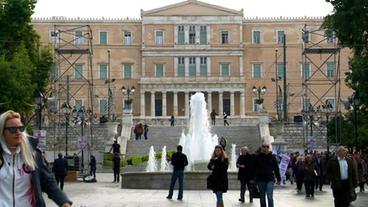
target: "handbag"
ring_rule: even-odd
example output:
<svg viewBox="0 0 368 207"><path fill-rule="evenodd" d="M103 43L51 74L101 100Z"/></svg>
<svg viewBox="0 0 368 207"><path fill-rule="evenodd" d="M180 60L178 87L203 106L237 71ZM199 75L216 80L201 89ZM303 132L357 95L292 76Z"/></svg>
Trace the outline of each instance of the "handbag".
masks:
<svg viewBox="0 0 368 207"><path fill-rule="evenodd" d="M350 190L350 194L349 198L350 202L355 201L357 197L357 195L355 191L355 188L351 188Z"/></svg>
<svg viewBox="0 0 368 207"><path fill-rule="evenodd" d="M213 184L214 186L213 181L213 177L211 173L207 178L207 189L211 189L212 191L213 188Z"/></svg>

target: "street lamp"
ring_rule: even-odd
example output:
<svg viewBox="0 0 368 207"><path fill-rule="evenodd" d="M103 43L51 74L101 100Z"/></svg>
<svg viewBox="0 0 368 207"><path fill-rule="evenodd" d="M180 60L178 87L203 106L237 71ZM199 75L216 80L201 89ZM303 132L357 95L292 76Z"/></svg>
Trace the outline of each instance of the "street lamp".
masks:
<svg viewBox="0 0 368 207"><path fill-rule="evenodd" d="M126 103L123 105L127 107L124 108L128 109L131 109L131 104L133 100L130 97L130 95L134 93L135 92L135 88L134 86L125 88L125 86L122 86L121 90L123 94L123 95L127 95L127 99L123 102Z"/></svg>
<svg viewBox="0 0 368 207"><path fill-rule="evenodd" d="M320 113L320 109L317 107L318 108L316 112L311 104L309 104L309 106L306 110L302 110L303 117L306 122L309 123L310 129L310 138L314 137L313 136L313 125L317 125L314 123L317 122L320 118L319 114L317 113Z"/></svg>
<svg viewBox="0 0 368 207"><path fill-rule="evenodd" d="M329 152L329 144L328 133L329 135L328 130L329 116L331 113L333 108L332 104L328 101L326 100L325 104L322 105L322 112L325 113L326 117L326 140L327 148L327 152Z"/></svg>
<svg viewBox="0 0 368 207"><path fill-rule="evenodd" d="M86 143L84 136L84 125L86 124L85 120L89 120L87 119L92 115L91 110L85 110L85 108L86 107L82 106L78 109L74 108L73 111L74 123L82 125L81 126L81 137L79 141L79 143L81 150L81 161L82 159L81 166L81 172L84 173L84 150Z"/></svg>
<svg viewBox="0 0 368 207"><path fill-rule="evenodd" d="M108 104L107 108L108 112L108 120L111 120L111 115L110 117L111 109L111 100L112 94L110 82L111 76L111 71L110 60L110 56L111 50L109 49L107 50L108 56L108 81L107 79L108 85Z"/></svg>
<svg viewBox="0 0 368 207"><path fill-rule="evenodd" d="M354 116L354 128L355 144L356 149L358 146L358 141L357 124L357 112L360 102L359 94L357 92L353 92L353 93L348 99L350 106L353 106Z"/></svg>
<svg viewBox="0 0 368 207"><path fill-rule="evenodd" d="M253 94L258 96L258 98L256 102L259 106L260 105L263 103L263 98L262 100L261 95L264 95L267 91L267 90L266 86L263 86L262 89L259 85L258 87L254 86L253 85L252 90Z"/></svg>
<svg viewBox="0 0 368 207"><path fill-rule="evenodd" d="M69 104L70 103L64 102L61 108L62 113L65 115L66 122L65 125L65 156L69 155L68 154L68 133L69 121L69 117L72 109Z"/></svg>
<svg viewBox="0 0 368 207"><path fill-rule="evenodd" d="M36 114L36 124L38 129L41 130L41 116L42 110L44 106L44 97L42 93L37 91L34 95L36 96L34 96L35 100L36 105L37 103Z"/></svg>

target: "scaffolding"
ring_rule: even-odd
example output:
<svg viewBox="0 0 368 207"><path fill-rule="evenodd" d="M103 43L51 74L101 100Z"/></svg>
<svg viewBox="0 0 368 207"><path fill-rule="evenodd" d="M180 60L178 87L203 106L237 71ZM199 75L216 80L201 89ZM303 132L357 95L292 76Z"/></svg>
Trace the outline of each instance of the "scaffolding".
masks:
<svg viewBox="0 0 368 207"><path fill-rule="evenodd" d="M51 39L54 46L55 58L56 62L54 68L51 78L51 83L52 91L57 101L54 112L57 116L58 121L55 127L54 150L63 151L63 147L68 148L67 140L64 145L63 141L68 139L68 127L70 123L72 134L78 136L69 138L75 145L69 145L75 150L74 146L79 146L78 150L82 151L82 159L84 146L90 156L90 150L94 150L93 129L92 125L94 116L93 84L92 57L93 53L92 44L92 31L89 25L72 25L64 24L62 25L54 25L54 29L51 33ZM62 106L68 106L72 110L69 116L62 111ZM82 112L85 119L81 121L76 112ZM60 132L65 128L65 134ZM77 127L78 124L82 126ZM70 106L74 103L73 107Z"/></svg>
<svg viewBox="0 0 368 207"><path fill-rule="evenodd" d="M306 147L314 142L321 142L317 145L322 146L326 145L328 151L329 149L329 142L327 136L327 123L330 115L337 116L341 113L341 101L340 92L341 88L340 65L340 49L337 45L337 41L335 36L326 34L325 30L321 29L319 25L315 25L309 26L305 25L302 30L302 42L303 46L302 55L303 62L302 69L302 84L304 93L302 97L303 105L302 113L305 121L304 128L304 138ZM339 142L338 131L336 131L335 144ZM338 130L339 126L335 129Z"/></svg>

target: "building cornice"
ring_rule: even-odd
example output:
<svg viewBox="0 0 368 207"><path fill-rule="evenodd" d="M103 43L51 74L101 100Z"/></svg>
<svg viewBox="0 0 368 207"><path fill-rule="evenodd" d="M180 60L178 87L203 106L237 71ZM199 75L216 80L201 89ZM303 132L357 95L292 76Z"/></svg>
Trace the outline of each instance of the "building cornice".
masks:
<svg viewBox="0 0 368 207"><path fill-rule="evenodd" d="M35 23L140 23L143 21L139 18L121 17L122 18L102 17L72 17L58 16L54 16L52 17L36 17L32 18L32 22Z"/></svg>
<svg viewBox="0 0 368 207"><path fill-rule="evenodd" d="M312 16L294 17L285 17L282 16L278 17L247 17L243 18L243 23L278 23L283 22L281 23L288 22L323 22L324 20L324 16Z"/></svg>

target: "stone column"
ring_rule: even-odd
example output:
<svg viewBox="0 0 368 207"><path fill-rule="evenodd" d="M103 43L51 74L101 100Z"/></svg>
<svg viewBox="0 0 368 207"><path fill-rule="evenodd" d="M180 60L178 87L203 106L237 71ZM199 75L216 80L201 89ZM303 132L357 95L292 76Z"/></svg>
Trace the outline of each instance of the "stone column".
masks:
<svg viewBox="0 0 368 207"><path fill-rule="evenodd" d="M174 116L177 116L178 114L178 95L177 97L178 92L174 91L173 94L173 100L174 98L173 103L173 110Z"/></svg>
<svg viewBox="0 0 368 207"><path fill-rule="evenodd" d="M223 91L219 91L219 115L222 116L223 114Z"/></svg>
<svg viewBox="0 0 368 207"><path fill-rule="evenodd" d="M185 92L185 116L188 117L189 115L189 92Z"/></svg>
<svg viewBox="0 0 368 207"><path fill-rule="evenodd" d="M155 115L155 91L151 91L151 116L154 117Z"/></svg>
<svg viewBox="0 0 368 207"><path fill-rule="evenodd" d="M235 114L235 110L234 95L234 91L230 91L230 110L231 116L234 116Z"/></svg>
<svg viewBox="0 0 368 207"><path fill-rule="evenodd" d="M244 113L245 107L245 97L244 92L241 91L240 94L240 116L244 116L246 114Z"/></svg>
<svg viewBox="0 0 368 207"><path fill-rule="evenodd" d="M207 104L208 112L211 113L212 111L212 91L208 91L207 94Z"/></svg>
<svg viewBox="0 0 368 207"><path fill-rule="evenodd" d="M140 96L141 96L140 99L140 107L141 105L140 109L141 107L140 111L141 117L144 117L145 115L145 91L141 91Z"/></svg>
<svg viewBox="0 0 368 207"><path fill-rule="evenodd" d="M166 117L164 116L167 116L167 100L166 91L162 91L162 113L163 111L162 116Z"/></svg>

